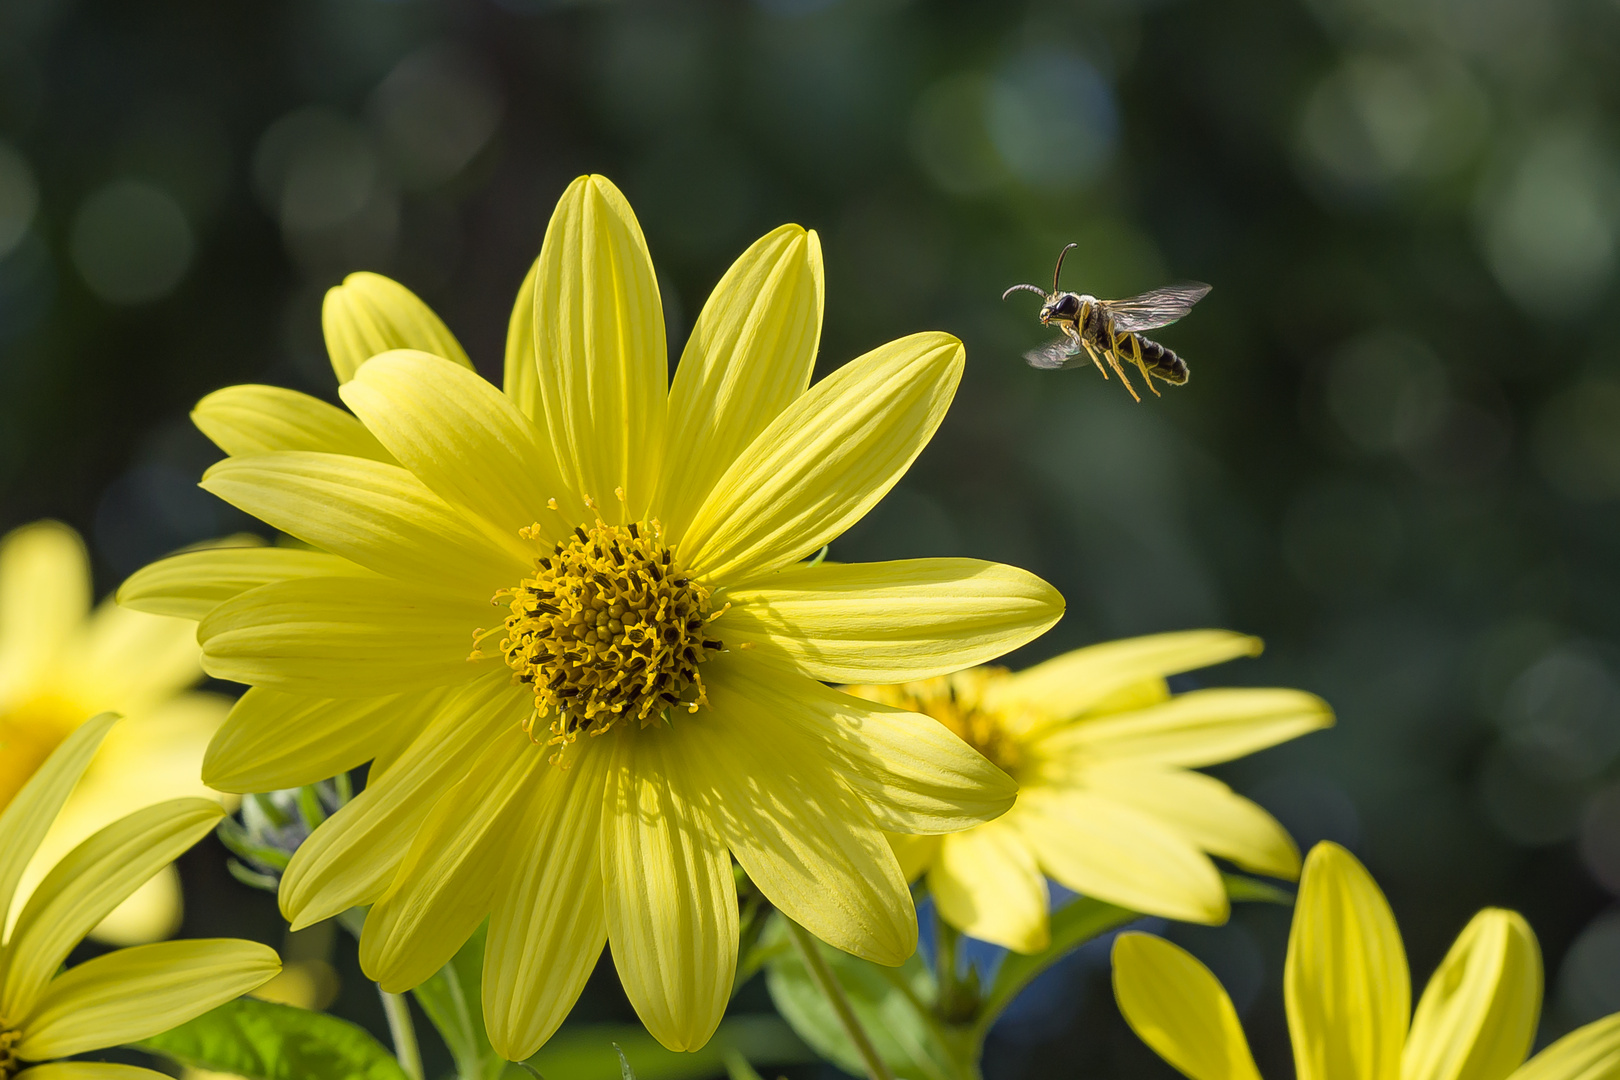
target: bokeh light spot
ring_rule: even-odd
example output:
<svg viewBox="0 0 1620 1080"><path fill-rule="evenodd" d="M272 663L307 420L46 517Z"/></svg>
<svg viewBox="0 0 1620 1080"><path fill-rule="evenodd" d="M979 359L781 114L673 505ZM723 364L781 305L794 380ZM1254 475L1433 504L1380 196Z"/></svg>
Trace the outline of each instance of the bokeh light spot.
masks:
<svg viewBox="0 0 1620 1080"><path fill-rule="evenodd" d="M163 190L137 180L118 180L99 189L79 208L70 232L69 249L74 264L93 293L106 302L125 306L150 302L168 295L182 280L196 251L191 227L177 202Z"/></svg>
<svg viewBox="0 0 1620 1080"><path fill-rule="evenodd" d="M38 207L38 190L31 170L21 154L4 141L0 141L0 259L9 254L21 241L33 219Z"/></svg>

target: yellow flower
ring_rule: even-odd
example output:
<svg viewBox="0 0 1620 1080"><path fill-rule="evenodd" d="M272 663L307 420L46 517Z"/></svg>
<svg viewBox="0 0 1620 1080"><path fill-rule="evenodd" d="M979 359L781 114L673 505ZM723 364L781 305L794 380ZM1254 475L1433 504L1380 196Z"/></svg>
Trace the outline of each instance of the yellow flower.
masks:
<svg viewBox="0 0 1620 1080"><path fill-rule="evenodd" d="M14 928L0 950L0 1080L108 1080L163 1077L161 1073L129 1066L54 1060L136 1041L163 1032L273 979L280 966L276 953L264 945L232 939L190 940L144 945L108 953L61 971L70 952L114 908L154 874L210 831L225 813L216 802L191 797L149 805L102 828L70 851L25 900L18 887L26 866L116 722L106 713L79 725L63 739L0 813L0 924L14 918Z"/></svg>
<svg viewBox="0 0 1620 1080"><path fill-rule="evenodd" d="M1376 883L1356 859L1337 845L1321 842L1306 859L1285 964L1285 1000L1298 1080L1603 1080L1620 1074L1620 1013L1596 1021L1562 1038L1526 1062L1536 1031L1542 992L1541 960L1535 936L1518 913L1484 908L1464 929L1429 982L1413 1015L1407 959L1393 915ZM1148 934L1122 934L1114 946L1114 986L1120 1009L1135 1033L1164 1059L1193 1080L1260 1080L1231 1001L1211 972L1181 948Z"/></svg>
<svg viewBox="0 0 1620 1080"><path fill-rule="evenodd" d="M231 701L218 695L186 692L202 675L193 625L186 621L122 609L110 601L90 611L90 570L82 542L70 528L54 522L42 522L17 529L0 541L0 809L4 808L59 744L87 717L110 710L130 717L110 734L20 881L24 898L67 851L97 830L131 812L179 795L221 798L198 780L204 749L228 713ZM109 944L133 944L165 938L179 928L181 909L179 878L169 865L108 916L92 935Z"/></svg>
<svg viewBox="0 0 1620 1080"><path fill-rule="evenodd" d="M663 320L651 259L629 205L606 179L585 177L564 193L512 316L504 394L470 371L439 320L399 285L353 276L327 303L324 325L350 414L287 391L241 386L204 399L196 420L232 456L206 474L205 488L320 550L193 553L163 562L132 579L125 602L196 618L209 672L252 685L210 749L203 776L225 790L261 790L312 781L374 758L367 789L300 847L281 885L282 908L296 928L368 903L361 966L390 991L419 984L490 916L483 999L491 1040L510 1059L532 1054L562 1022L607 941L628 995L651 1033L672 1049L705 1044L729 1001L739 940L732 857L780 909L835 946L888 965L904 961L917 940L911 895L882 831L947 832L997 816L1014 801L1012 781L928 718L855 700L818 682L919 679L983 661L1031 639L1059 618L1062 598L1036 576L968 558L818 566L803 562L866 513L901 476L942 420L963 368L961 343L942 333L917 334L874 350L808 388L820 333L823 273L816 234L785 225L754 244L725 275L699 317L669 386ZM384 346L436 347L450 359L410 350L364 355Z"/></svg>
<svg viewBox="0 0 1620 1080"><path fill-rule="evenodd" d="M1043 949L1049 942L1046 877L1087 895L1137 911L1201 923L1224 922L1229 908L1220 875L1206 852L1264 874L1293 879L1300 869L1297 848L1274 818L1215 779L1188 769L1223 762L1331 724L1331 710L1316 696L1287 689L1210 689L1170 696L1164 677L1260 651L1257 639L1223 631L1193 631L1123 640L1076 650L1018 674L986 667L910 685L846 687L849 693L933 716L1018 781L1017 805L999 820L947 836L897 836L892 839L909 878L924 873L944 921L973 936L1023 953Z"/></svg>

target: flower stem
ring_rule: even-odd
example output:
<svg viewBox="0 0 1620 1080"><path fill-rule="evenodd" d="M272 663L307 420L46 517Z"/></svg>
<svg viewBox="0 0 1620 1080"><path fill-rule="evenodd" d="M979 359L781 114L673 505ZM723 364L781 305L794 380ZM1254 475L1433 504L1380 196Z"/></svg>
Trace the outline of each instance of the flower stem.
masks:
<svg viewBox="0 0 1620 1080"><path fill-rule="evenodd" d="M863 1063L870 1080L894 1080L893 1073L880 1056L853 1010L843 988L820 952L818 942L808 931L791 919L784 916L784 921L813 981L828 1002Z"/></svg>
<svg viewBox="0 0 1620 1080"><path fill-rule="evenodd" d="M424 1080L424 1074L418 1045L409 1009L409 1002L403 995L386 992L379 987L379 992L389 1027L396 1058L409 1080Z"/></svg>

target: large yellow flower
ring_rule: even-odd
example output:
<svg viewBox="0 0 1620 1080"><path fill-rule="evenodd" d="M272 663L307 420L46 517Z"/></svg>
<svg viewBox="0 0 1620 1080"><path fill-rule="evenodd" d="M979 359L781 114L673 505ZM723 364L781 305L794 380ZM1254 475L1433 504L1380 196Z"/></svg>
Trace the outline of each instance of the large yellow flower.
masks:
<svg viewBox="0 0 1620 1080"><path fill-rule="evenodd" d="M67 853L25 901L18 887L31 858L110 731L117 731L116 717L106 713L77 726L34 771L0 815L0 924L14 918L14 928L0 950L0 1080L110 1080L163 1077L161 1073L125 1065L51 1061L143 1039L167 1030L267 982L281 967L275 952L264 945L231 939L173 941L113 951L63 971L62 964L87 933L138 887L211 830L225 813L213 800L186 798L150 805L104 827Z"/></svg>
<svg viewBox="0 0 1620 1080"><path fill-rule="evenodd" d="M1611 1080L1620 1074L1620 1013L1579 1028L1525 1062L1536 1033L1542 990L1541 960L1535 936L1519 914L1501 909L1482 909L1464 929L1427 985L1413 1015L1407 958L1392 912L1377 885L1355 857L1333 843L1321 843L1306 860L1285 965L1285 1001L1298 1080ZM1133 1030L1158 1054L1192 1080L1260 1080L1232 1002L1211 972L1183 949L1148 934L1122 934L1114 947L1114 984L1119 1007Z"/></svg>
<svg viewBox="0 0 1620 1080"><path fill-rule="evenodd" d="M186 692L202 675L193 626L187 621L122 609L110 601L91 611L90 571L82 542L70 528L54 522L42 522L17 529L0 541L0 808L4 808L58 745L88 716L111 710L129 717L110 733L20 881L25 897L66 852L97 830L135 810L181 795L221 798L198 780L204 748L227 714L232 702L216 694ZM168 865L111 914L93 936L113 944L131 944L165 938L178 929L181 917L180 879Z"/></svg>
<svg viewBox="0 0 1620 1080"><path fill-rule="evenodd" d="M946 836L897 836L892 839L909 878L925 873L944 921L978 938L1028 953L1045 947L1049 939L1046 876L1078 892L1134 910L1200 923L1221 923L1229 914L1226 892L1209 852L1261 873L1292 879L1299 871L1298 848L1272 816L1195 767L1224 762L1332 723L1330 708L1316 696L1288 689L1208 689L1170 696L1164 677L1260 651L1257 639L1223 631L1193 631L1123 640L1076 650L1018 674L982 667L911 685L846 687L864 698L932 715L1016 779L1020 788L1015 809L995 821Z"/></svg>
<svg viewBox="0 0 1620 1080"><path fill-rule="evenodd" d="M650 257L629 205L607 180L588 176L565 192L513 313L504 394L473 373L442 323L401 287L375 277L352 278L328 301L324 322L349 414L290 392L243 386L206 398L196 419L232 457L207 472L204 487L319 550L191 553L150 567L123 594L146 608L203 616L199 631L209 672L253 685L211 747L203 776L229 791L305 784L375 757L367 790L315 832L294 858L281 886L282 909L296 927L371 903L360 950L364 971L394 991L428 978L488 915L484 1008L493 1044L511 1059L532 1054L564 1019L605 943L644 1024L669 1048L697 1048L710 1037L730 997L738 943L733 857L772 902L828 942L875 961L897 965L915 949L911 896L883 831L953 831L998 815L1014 801L1013 782L929 718L841 695L818 681L906 680L976 664L1031 639L1059 618L1062 598L1034 575L966 558L839 566L804 562L879 501L927 443L952 398L963 364L961 343L943 333L916 334L859 357L808 390L821 325L822 271L816 234L785 225L754 244L725 275L700 315L670 386L661 307Z"/></svg>

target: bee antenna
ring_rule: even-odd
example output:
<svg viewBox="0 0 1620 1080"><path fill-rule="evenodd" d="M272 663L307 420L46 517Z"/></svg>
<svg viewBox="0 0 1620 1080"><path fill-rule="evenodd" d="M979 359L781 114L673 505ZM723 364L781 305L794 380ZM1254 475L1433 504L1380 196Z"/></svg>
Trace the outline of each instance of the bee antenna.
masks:
<svg viewBox="0 0 1620 1080"><path fill-rule="evenodd" d="M1077 242L1071 242L1062 249L1058 258L1054 272L1054 279L1052 293L1056 294L1058 290L1058 281L1064 260L1068 251L1073 248L1079 246Z"/></svg>
<svg viewBox="0 0 1620 1080"><path fill-rule="evenodd" d="M1019 284L1011 287L1003 293L1002 299L1004 300L1013 293L1019 291L1027 291L1032 292L1044 299L1049 295L1046 292L1031 284Z"/></svg>

